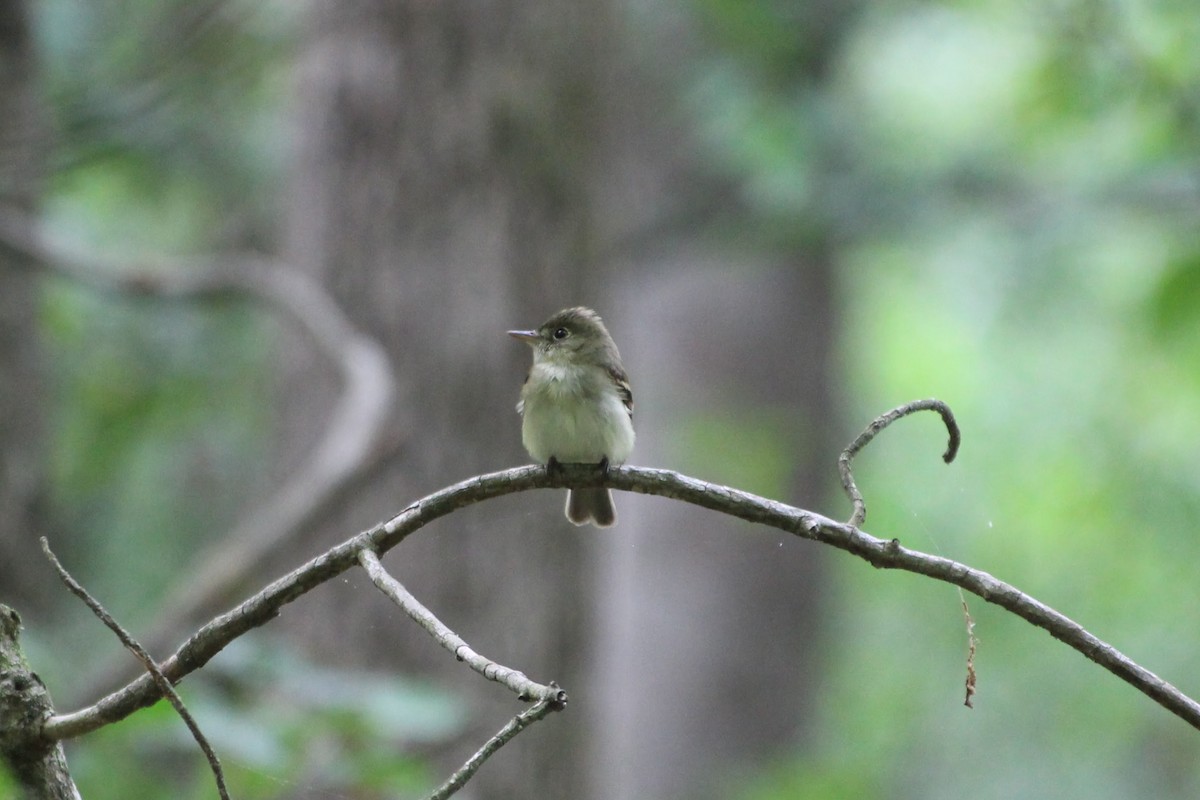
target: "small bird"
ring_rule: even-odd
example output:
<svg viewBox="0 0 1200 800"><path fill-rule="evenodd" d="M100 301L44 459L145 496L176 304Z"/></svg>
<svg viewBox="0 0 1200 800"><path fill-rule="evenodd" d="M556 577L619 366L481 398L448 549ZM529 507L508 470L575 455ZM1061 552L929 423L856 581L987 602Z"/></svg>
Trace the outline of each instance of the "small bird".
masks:
<svg viewBox="0 0 1200 800"><path fill-rule="evenodd" d="M600 317L590 308L576 307L559 311L535 330L510 330L508 334L531 345L534 361L521 391L517 412L522 415L522 443L531 456L551 469L562 463L596 463L606 471L610 465L620 465L630 456L635 438L632 422L633 402L631 389L616 346ZM577 526L591 522L598 527L611 527L617 519L610 491L606 487L569 490L565 511L567 519Z"/></svg>

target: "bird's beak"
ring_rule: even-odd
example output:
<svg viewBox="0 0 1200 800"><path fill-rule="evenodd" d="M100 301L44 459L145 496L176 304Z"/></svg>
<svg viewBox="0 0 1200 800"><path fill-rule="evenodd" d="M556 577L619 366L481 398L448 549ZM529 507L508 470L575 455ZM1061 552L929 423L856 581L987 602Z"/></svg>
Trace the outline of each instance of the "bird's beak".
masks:
<svg viewBox="0 0 1200 800"><path fill-rule="evenodd" d="M538 341L540 337L536 330L512 330L507 332L509 336L527 343L532 344Z"/></svg>

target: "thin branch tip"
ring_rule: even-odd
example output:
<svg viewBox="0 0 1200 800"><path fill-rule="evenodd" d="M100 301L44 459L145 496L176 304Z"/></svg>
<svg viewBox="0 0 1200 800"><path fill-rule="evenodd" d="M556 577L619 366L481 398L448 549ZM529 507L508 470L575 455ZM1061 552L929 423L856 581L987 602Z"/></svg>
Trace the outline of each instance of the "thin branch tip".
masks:
<svg viewBox="0 0 1200 800"><path fill-rule="evenodd" d="M911 402L895 408L875 418L841 453L838 460L838 468L843 488L852 504L853 512L847 524L859 528L867 518L865 501L853 477L851 463L854 457L881 431L897 420L921 410L934 410L940 415L946 427L948 435L947 448L941 457L947 465L955 459L961 444L961 432L953 413L947 404L940 400L931 398Z"/></svg>
<svg viewBox="0 0 1200 800"><path fill-rule="evenodd" d="M425 800L444 800L452 796L470 780L487 759L523 730L561 707L549 700L542 700L517 715L492 737L434 792L428 796Z"/></svg>
<svg viewBox="0 0 1200 800"><path fill-rule="evenodd" d="M938 411L947 429L948 437L947 448L942 457L944 462L948 464L954 461L961 444L961 432L954 415L949 406L940 400L931 399L926 401L931 409Z"/></svg>

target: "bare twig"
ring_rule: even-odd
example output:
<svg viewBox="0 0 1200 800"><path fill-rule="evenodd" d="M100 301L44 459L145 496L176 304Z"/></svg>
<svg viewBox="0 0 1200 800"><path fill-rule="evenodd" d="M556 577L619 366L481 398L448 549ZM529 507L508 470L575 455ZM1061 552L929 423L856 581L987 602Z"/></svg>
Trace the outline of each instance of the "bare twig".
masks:
<svg viewBox="0 0 1200 800"><path fill-rule="evenodd" d="M565 465L551 477L544 467L531 465L474 477L440 490L411 505L392 518L341 543L276 581L197 631L160 667L174 681L201 667L232 640L272 619L285 604L358 564L358 553L367 548L383 553L429 523L460 508L504 495L541 488L580 488L601 486L676 499L755 523L763 524L849 552L880 568L905 570L955 585L1009 611L1039 627L1126 682L1192 726L1200 730L1200 704L1083 628L1076 622L992 575L949 559L904 548L897 541L876 538L851 525L752 494L665 470L624 466L611 468L605 477L591 465ZM44 724L43 734L52 739L75 737L116 721L155 701L159 691L145 675L87 708L53 717Z"/></svg>
<svg viewBox="0 0 1200 800"><path fill-rule="evenodd" d="M842 485L853 505L854 511L848 522L849 526L858 527L862 525L866 517L865 501L854 480L851 469L851 462L855 455L873 439L877 433L898 419L920 410L935 410L940 414L948 430L949 442L942 459L947 463L953 462L961 442L960 432L950 408L940 400L926 399L912 402L895 408L876 418L868 426L840 455L838 465Z"/></svg>
<svg viewBox="0 0 1200 800"><path fill-rule="evenodd" d="M153 678L156 685L181 717L204 754L213 773L221 800L230 800L219 759L180 697L152 657L69 573L51 550L46 537L41 537L40 541L43 552L69 590L83 601L102 622L115 633L124 646L134 654Z"/></svg>
<svg viewBox="0 0 1200 800"><path fill-rule="evenodd" d="M475 753L438 789L428 796L427 800L443 800L457 793L473 776L487 759L525 728L542 719L552 712L561 709L560 705L551 700L542 700L519 714L510 721Z"/></svg>
<svg viewBox="0 0 1200 800"><path fill-rule="evenodd" d="M479 674L510 689L523 701L550 701L562 706L567 702L567 693L553 683L546 685L532 681L520 671L504 666L479 654L424 606L398 581L384 569L377 554L368 547L358 553L358 560L366 570L374 584L409 616L435 638L440 645Z"/></svg>

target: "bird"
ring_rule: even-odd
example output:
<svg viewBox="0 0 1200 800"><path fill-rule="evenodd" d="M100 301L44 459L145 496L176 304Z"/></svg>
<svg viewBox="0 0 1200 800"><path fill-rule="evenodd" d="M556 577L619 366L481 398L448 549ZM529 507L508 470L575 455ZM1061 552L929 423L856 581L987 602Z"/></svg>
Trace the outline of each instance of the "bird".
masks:
<svg viewBox="0 0 1200 800"><path fill-rule="evenodd" d="M632 421L634 404L630 384L616 345L599 315L591 309L580 306L560 310L535 329L507 331L509 335L531 346L534 359L520 393L517 409L522 418L522 442L529 455L552 470L565 463L597 464L607 473L608 467L623 464L632 453L635 437ZM615 525L616 515L611 493L606 487L569 489L565 509L566 519L578 526L590 523L603 529Z"/></svg>

